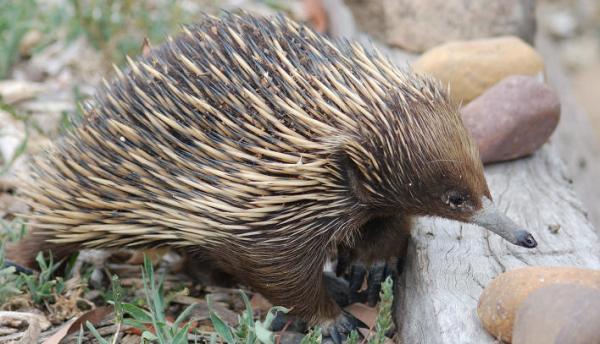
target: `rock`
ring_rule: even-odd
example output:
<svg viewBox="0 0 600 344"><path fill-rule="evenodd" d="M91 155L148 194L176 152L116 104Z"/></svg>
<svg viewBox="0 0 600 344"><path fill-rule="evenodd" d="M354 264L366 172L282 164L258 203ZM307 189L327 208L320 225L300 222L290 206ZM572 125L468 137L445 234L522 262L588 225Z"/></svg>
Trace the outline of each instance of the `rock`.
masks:
<svg viewBox="0 0 600 344"><path fill-rule="evenodd" d="M481 159L485 163L503 161L518 158L531 154L543 145L556 128L560 117L560 100L550 87L530 76L510 76L500 82L464 107L461 111L464 123L479 146Z"/></svg>
<svg viewBox="0 0 600 344"><path fill-rule="evenodd" d="M360 31L368 33L369 36L379 41L387 43L387 37L385 27L386 18L384 12L384 0L344 0L345 5L349 8L351 12L357 27Z"/></svg>
<svg viewBox="0 0 600 344"><path fill-rule="evenodd" d="M517 311L525 299L534 291L548 285L565 283L584 286L600 290L600 270L585 269L564 267L525 267L506 272L495 278L484 290L480 297L477 312L479 318L485 329L491 334L500 340L510 342L514 323Z"/></svg>
<svg viewBox="0 0 600 344"><path fill-rule="evenodd" d="M0 99L5 103L10 105L15 104L24 100L33 98L45 89L42 84L38 83L20 80L14 80L6 80L0 81Z"/></svg>
<svg viewBox="0 0 600 344"><path fill-rule="evenodd" d="M12 163L17 158L20 153L20 148L26 139L25 126L23 122L16 119L9 113L2 110L0 110L0 169L6 165Z"/></svg>
<svg viewBox="0 0 600 344"><path fill-rule="evenodd" d="M600 290L571 284L557 284L541 288L531 293L518 310L513 330L512 343L517 344L568 343L573 344L600 343Z"/></svg>
<svg viewBox="0 0 600 344"><path fill-rule="evenodd" d="M421 56L413 65L414 71L430 75L449 85L451 90L451 97L466 104L503 79L511 75L536 75L541 73L544 67L542 59L532 47L515 37L508 36L490 39L451 42L432 49Z"/></svg>
<svg viewBox="0 0 600 344"><path fill-rule="evenodd" d="M571 12L564 10L562 11L558 11L549 15L545 17L544 24L545 27L548 32L555 37L560 39L571 38L575 36L579 28L579 23L577 18Z"/></svg>
<svg viewBox="0 0 600 344"><path fill-rule="evenodd" d="M450 40L460 40L508 35L517 36L528 42L532 43L535 35L535 0L481 0L475 1L447 0L345 0L352 10L359 28L366 31L375 37L389 44L412 51L421 52Z"/></svg>
<svg viewBox="0 0 600 344"><path fill-rule="evenodd" d="M560 57L561 61L569 70L576 71L590 70L592 65L594 66L600 58L600 43L596 34L589 34L576 37L560 42Z"/></svg>
<svg viewBox="0 0 600 344"><path fill-rule="evenodd" d="M324 7L327 13L329 25L327 33L333 37L354 38L357 30L352 13L348 7L344 5L344 0L321 0Z"/></svg>

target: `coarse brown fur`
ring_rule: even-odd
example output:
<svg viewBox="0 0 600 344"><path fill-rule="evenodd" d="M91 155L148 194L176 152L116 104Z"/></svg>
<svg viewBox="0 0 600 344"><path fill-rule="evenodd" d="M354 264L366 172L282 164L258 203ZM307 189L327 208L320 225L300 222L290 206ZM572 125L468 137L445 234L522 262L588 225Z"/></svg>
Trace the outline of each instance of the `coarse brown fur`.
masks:
<svg viewBox="0 0 600 344"><path fill-rule="evenodd" d="M204 254L220 268L264 294L274 304L291 307L295 313L315 322L333 319L341 312L322 284L322 268L329 253L340 244L351 249L362 239L372 241L367 247L373 254L373 242L385 244L390 255L394 248L387 236L378 236L376 221L402 221L416 215L435 215L465 221L489 193L476 147L463 127L456 104L452 103L446 91L430 78L401 71L377 51L368 51L357 43L333 42L296 23L283 18L226 15L222 18L205 17L198 26L187 27L182 34L129 64L128 72L117 71L117 78L99 91L95 101L87 105L83 123L55 144L49 152L34 159L30 181L22 192L34 202L35 212L30 219L32 234L11 254L22 263L31 264L38 250L50 250L60 256L80 248L143 247L166 245ZM449 207L447 191L458 192L469 206L461 210Z"/></svg>

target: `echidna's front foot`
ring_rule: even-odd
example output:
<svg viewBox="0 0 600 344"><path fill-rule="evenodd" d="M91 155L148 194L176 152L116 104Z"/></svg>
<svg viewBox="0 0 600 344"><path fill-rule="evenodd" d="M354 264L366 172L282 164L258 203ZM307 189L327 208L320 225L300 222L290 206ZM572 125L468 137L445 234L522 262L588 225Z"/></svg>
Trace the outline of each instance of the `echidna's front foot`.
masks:
<svg viewBox="0 0 600 344"><path fill-rule="evenodd" d="M339 316L330 323L323 325L322 329L322 333L324 337L329 337L334 344L342 344L343 341L351 331L360 327L367 328L367 327L363 322L359 320L349 313L343 311Z"/></svg>
<svg viewBox="0 0 600 344"><path fill-rule="evenodd" d="M358 302L365 302L372 307L378 303L379 299L379 295L381 288L381 284L386 278L392 274L393 269L386 261L380 261L372 265L368 270L363 264L359 263L352 265L350 269L349 282L350 287L351 303ZM367 286L366 290L362 290L365 278L365 275L367 278Z"/></svg>

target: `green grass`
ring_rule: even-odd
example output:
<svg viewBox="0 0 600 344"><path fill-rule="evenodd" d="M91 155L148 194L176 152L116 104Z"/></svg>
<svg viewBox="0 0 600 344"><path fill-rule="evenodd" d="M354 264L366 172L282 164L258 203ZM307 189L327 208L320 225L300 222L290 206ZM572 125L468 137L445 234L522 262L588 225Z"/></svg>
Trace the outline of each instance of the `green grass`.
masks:
<svg viewBox="0 0 600 344"><path fill-rule="evenodd" d="M61 262L55 263L51 255L47 261L41 252L36 256L36 261L39 266L39 273L34 273L29 275L21 273L17 273L15 267L4 267L5 260L4 253L4 247L0 244L0 305L8 301L14 296L19 294L26 293L30 296L32 301L36 304L41 306L56 303L55 298L63 293L66 287L63 278L55 276L55 272L61 264ZM67 277L75 259L70 259L67 263L65 271Z"/></svg>
<svg viewBox="0 0 600 344"><path fill-rule="evenodd" d="M40 33L41 37L33 48L34 54L55 41L61 40L68 42L82 36L87 38L91 45L101 52L109 67L113 62L118 65L124 63L126 55L138 55L144 38L148 38L153 43L164 41L168 35L177 32L182 24L194 21L194 14L184 10L178 2L170 1L120 0L70 0L57 4L41 0L21 0L19 1L0 1L0 80L7 77L13 64L19 60L19 46L28 32L34 30Z"/></svg>
<svg viewBox="0 0 600 344"><path fill-rule="evenodd" d="M4 267L4 245L0 243L0 304L2 304L6 301L12 297L21 293L21 287L23 283L16 271L14 267Z"/></svg>
<svg viewBox="0 0 600 344"><path fill-rule="evenodd" d="M143 284L148 310L131 303L124 303L122 299L123 292L117 276L112 277L112 299L110 303L114 305L115 321L117 328L116 333L109 339L102 338L98 332L92 324L88 322L85 325L99 343L104 344L116 343L119 335L119 330L122 324L129 325L141 331L143 342L156 342L162 344L181 344L188 343L187 335L190 329L191 323L183 324L184 321L188 319L195 305L191 305L182 312L173 323L168 322L166 316L166 308L168 304L163 287L162 278L156 278L154 270L151 262L145 255L142 271Z"/></svg>
<svg viewBox="0 0 600 344"><path fill-rule="evenodd" d="M30 28L32 24L30 16L31 8L35 6L34 0L23 0L21 1L0 1L0 79L5 78L14 62L16 62L19 53L18 48L23 38Z"/></svg>
<svg viewBox="0 0 600 344"><path fill-rule="evenodd" d="M272 323L275 318L277 312L287 313L289 311L282 307L272 307L267 314L264 321L254 320L252 307L246 294L242 291L240 291L245 307L245 311L238 316L238 325L235 327L228 326L213 309L210 295L207 295L207 301L210 311L210 318L214 328L218 335L211 338L211 342L216 343L219 338L223 341L229 344L245 343L248 344L275 344L275 337L273 332L269 330Z"/></svg>
<svg viewBox="0 0 600 344"><path fill-rule="evenodd" d="M303 338L300 344L320 344L322 341L322 335L321 330L319 327L315 327L317 328L310 329L306 336ZM354 331L353 330L354 336L357 336L356 332Z"/></svg>
<svg viewBox="0 0 600 344"><path fill-rule="evenodd" d="M102 337L91 323L86 323L86 328L100 344L116 344L122 324L139 329L142 334L142 343L177 344L188 343L191 323L186 323L195 305L188 306L173 323L167 321L166 310L169 302L165 294L161 277L157 277L150 260L145 256L142 274L146 309L132 303L123 302L123 291L117 276L113 276L109 303L114 306L116 333L108 339ZM269 330L277 312L288 312L284 307L272 307L263 320L255 320L251 304L245 292L239 291L246 309L238 317L238 326L229 326L214 310L211 297L207 294L207 301L209 308L209 315L215 331L210 339L210 343L245 344L276 344L275 334ZM0 269L0 304L23 292L29 293L33 301L39 305L55 302L54 297L64 292L65 284L61 278L55 278L54 274L60 263L55 263L51 255L46 262L41 253L35 258L40 267L40 273L32 275L16 274L14 267ZM392 327L391 309L393 300L393 285L390 277L382 285L377 319L374 334L364 342L360 339L357 332L353 331L347 340L348 344L366 343L371 344L384 344L385 335ZM317 327L310 330L301 343L306 344L318 344L322 342L321 330ZM0 267L4 264L4 251L0 245ZM67 265L67 275L74 260L72 258ZM79 339L83 341L83 327L79 334Z"/></svg>
<svg viewBox="0 0 600 344"><path fill-rule="evenodd" d="M162 285L161 278L156 277L151 261L145 256L142 271L146 308L122 301L122 291L117 276L112 278L112 299L110 303L114 305L115 321L117 325L117 332L110 339L103 338L89 321L85 326L100 344L116 343L122 323L141 330L143 343L154 343L165 344L169 343L180 344L188 343L188 334L190 330L191 323L184 324L192 312L194 305L188 306L177 318L172 324L168 322L165 315L168 304ZM238 325L230 326L215 312L210 294L206 297L209 310L209 316L215 331L210 338L209 343L246 344L276 344L275 334L269 330L277 312L288 312L284 307L272 307L262 321L254 319L254 314L250 301L244 291L239 291L246 309L238 316ZM373 344L383 344L385 340L385 335L392 327L391 307L393 300L393 286L392 279L388 278L382 285L377 319L374 333L364 343ZM319 344L323 341L321 331L318 327L310 330L308 334L302 340L301 344ZM355 344L364 342L359 337L357 331L353 331L347 340L347 344ZM78 337L83 341L83 328Z"/></svg>
<svg viewBox="0 0 600 344"><path fill-rule="evenodd" d="M25 151L27 147L29 140L29 116L25 115L21 113L11 105L4 103L0 96L0 111L4 111L11 115L14 120L23 122L25 127L25 136L18 146L16 148L14 152L12 152L11 156L5 157L0 154L0 176L5 175L9 171L13 164ZM0 137L4 135L2 126L0 126ZM0 48L0 58L1 60L2 51Z"/></svg>
<svg viewBox="0 0 600 344"><path fill-rule="evenodd" d="M0 0L0 80L9 77L12 66L21 59L19 48L29 32L36 32L40 35L30 52L34 55L53 43L60 41L66 44L80 37L85 37L91 46L95 47L103 56L104 66L98 66L100 72L113 64L122 65L127 55L140 55L142 42L147 37L152 44L164 41L168 35L176 33L182 24L194 21L194 14L182 9L178 3L173 1L117 0L67 0L62 3L55 3L42 0L33 0L5 1ZM12 114L15 119L24 122L27 130L24 139L10 157L0 157L0 176L9 172L15 160L25 152L29 141L30 126L35 125L29 121L29 116L20 112L0 99L0 109ZM60 133L67 131L84 116L78 105L73 113L64 113L61 119ZM75 102L79 104L85 98L75 84L73 90Z"/></svg>
<svg viewBox="0 0 600 344"><path fill-rule="evenodd" d="M22 218L16 217L10 220L0 218L0 242L15 242L21 240L25 236L26 232L26 225Z"/></svg>
<svg viewBox="0 0 600 344"><path fill-rule="evenodd" d="M389 332L393 325L392 313L393 295L393 282L391 277L387 277L385 281L381 284L380 300L374 335L368 341L369 344L383 344L385 341L385 336L387 332Z"/></svg>
<svg viewBox="0 0 600 344"><path fill-rule="evenodd" d="M20 276L23 280L25 286L25 290L29 293L34 303L41 305L47 303L55 303L55 295L60 295L65 289L65 284L62 278L53 276L60 265L60 262L54 262L52 255L50 255L48 261L45 260L43 255L40 251L36 257L36 261L39 265L40 273L28 275L22 274Z"/></svg>

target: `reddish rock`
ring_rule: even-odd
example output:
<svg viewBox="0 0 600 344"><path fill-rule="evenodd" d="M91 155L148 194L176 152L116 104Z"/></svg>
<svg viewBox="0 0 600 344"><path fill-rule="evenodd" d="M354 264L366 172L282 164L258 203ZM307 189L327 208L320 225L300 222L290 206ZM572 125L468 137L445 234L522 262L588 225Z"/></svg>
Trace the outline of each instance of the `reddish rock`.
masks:
<svg viewBox="0 0 600 344"><path fill-rule="evenodd" d="M461 110L464 123L471 133L479 147L481 158L484 163L496 162L514 159L531 154L543 145L556 128L560 117L560 103L556 94L546 85L534 77L515 75L504 79L467 105Z"/></svg>

